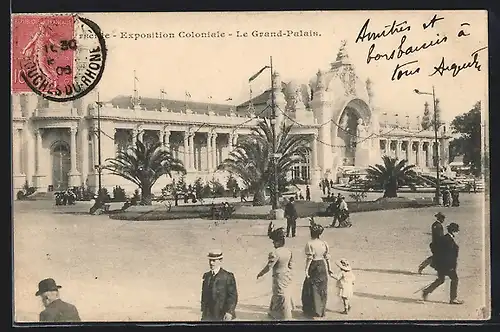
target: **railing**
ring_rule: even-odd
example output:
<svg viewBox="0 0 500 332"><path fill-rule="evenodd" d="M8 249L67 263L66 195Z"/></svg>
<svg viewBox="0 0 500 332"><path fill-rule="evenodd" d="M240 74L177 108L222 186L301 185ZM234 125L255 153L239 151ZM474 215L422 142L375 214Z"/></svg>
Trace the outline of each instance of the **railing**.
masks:
<svg viewBox="0 0 500 332"><path fill-rule="evenodd" d="M37 109L35 110L33 115L36 117L75 117L79 116L78 114L78 110L75 108L68 106L69 107L47 108Z"/></svg>
<svg viewBox="0 0 500 332"><path fill-rule="evenodd" d="M208 123L216 125L220 125L233 126L238 125L246 121L245 126L250 127L257 125L257 118L252 119L248 117L243 117L235 115L229 115L203 114L186 112L160 111L135 110L129 109L123 109L107 107L102 107L100 110L100 117L119 118L135 120L153 121L164 122L162 121L176 122L199 123ZM88 114L94 117L97 117L97 109L92 109Z"/></svg>

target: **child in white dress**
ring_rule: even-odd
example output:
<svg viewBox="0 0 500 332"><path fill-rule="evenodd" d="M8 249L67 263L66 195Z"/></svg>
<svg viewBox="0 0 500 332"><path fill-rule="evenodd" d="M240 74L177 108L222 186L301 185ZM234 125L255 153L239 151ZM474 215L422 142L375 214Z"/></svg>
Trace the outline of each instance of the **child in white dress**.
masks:
<svg viewBox="0 0 500 332"><path fill-rule="evenodd" d="M355 276L351 269L349 262L345 259L341 259L336 261L336 265L341 269L337 274L330 274L331 277L337 280L338 295L339 295L343 302L344 308L343 314L347 314L351 307L349 302L353 295L353 290L354 286Z"/></svg>

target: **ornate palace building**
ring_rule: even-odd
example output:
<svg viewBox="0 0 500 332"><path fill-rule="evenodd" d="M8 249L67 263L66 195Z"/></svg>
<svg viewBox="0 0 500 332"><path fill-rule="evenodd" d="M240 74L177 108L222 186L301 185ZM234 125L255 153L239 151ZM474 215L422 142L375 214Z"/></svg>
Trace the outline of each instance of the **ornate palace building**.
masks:
<svg viewBox="0 0 500 332"><path fill-rule="evenodd" d="M293 134L306 136L311 141L311 152L306 162L296 165L290 176L318 184L321 178L338 179L349 170L364 170L368 165L379 163L382 155L390 155L417 165L421 172L429 172L435 169L436 161L433 155L438 148L440 165L447 166L449 136L444 125L439 128L438 143L435 147L434 130L421 130L419 117L395 115L390 117L377 108L371 81L362 81L356 74L343 45L336 58L327 71L318 71L314 78L304 84L282 82L278 73L274 73L275 101L278 122L294 123ZM117 151L126 148L137 140L158 140L178 158L183 161L188 172L185 180L189 183L200 177L204 179L223 178L228 176L215 171L216 167L228 154L242 137L249 134L259 119L270 115L271 89L238 106L158 99L143 98L140 103L133 103L134 98L119 96L100 106L101 148L101 161L114 157ZM71 186L85 185L97 188L98 146L97 142L98 112L95 93L91 93L79 100L66 103L50 102L32 93L12 95L13 135L13 164L14 190L20 189L26 181L40 191L58 190ZM108 174L104 169L102 177L103 186L110 188L119 185L128 191L136 189L127 180ZM158 191L170 180L161 178L153 190Z"/></svg>

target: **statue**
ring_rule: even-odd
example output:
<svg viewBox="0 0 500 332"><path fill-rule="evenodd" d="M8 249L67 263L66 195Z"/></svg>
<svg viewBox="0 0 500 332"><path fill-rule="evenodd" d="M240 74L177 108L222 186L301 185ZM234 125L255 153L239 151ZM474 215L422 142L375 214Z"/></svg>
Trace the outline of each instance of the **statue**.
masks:
<svg viewBox="0 0 500 332"><path fill-rule="evenodd" d="M363 143L366 143L368 139L368 131L367 126L366 126L361 118L360 117L357 121L357 139L360 145L366 145Z"/></svg>

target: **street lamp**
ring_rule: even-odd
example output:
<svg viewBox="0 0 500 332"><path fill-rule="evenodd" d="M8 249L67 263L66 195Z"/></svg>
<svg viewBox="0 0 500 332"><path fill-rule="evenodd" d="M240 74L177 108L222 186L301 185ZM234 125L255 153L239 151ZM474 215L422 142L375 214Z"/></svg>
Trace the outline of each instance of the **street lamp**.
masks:
<svg viewBox="0 0 500 332"><path fill-rule="evenodd" d="M96 165L96 168L98 172L98 193L97 195L99 200L101 198L102 186L102 171L101 150L101 127L100 110L102 103L99 99L99 93L97 93L97 103L96 101L97 109L97 123L98 127L97 131L98 131L97 135L98 145L98 165Z"/></svg>
<svg viewBox="0 0 500 332"><path fill-rule="evenodd" d="M432 89L432 93L426 92L421 91L417 89L413 89L415 93L421 95L431 95L433 98L434 123L434 131L436 151L435 161L436 165L436 187L435 200L436 204L440 205L440 185L439 160L438 137L438 131L439 125L437 122L436 104L435 89L433 85Z"/></svg>

